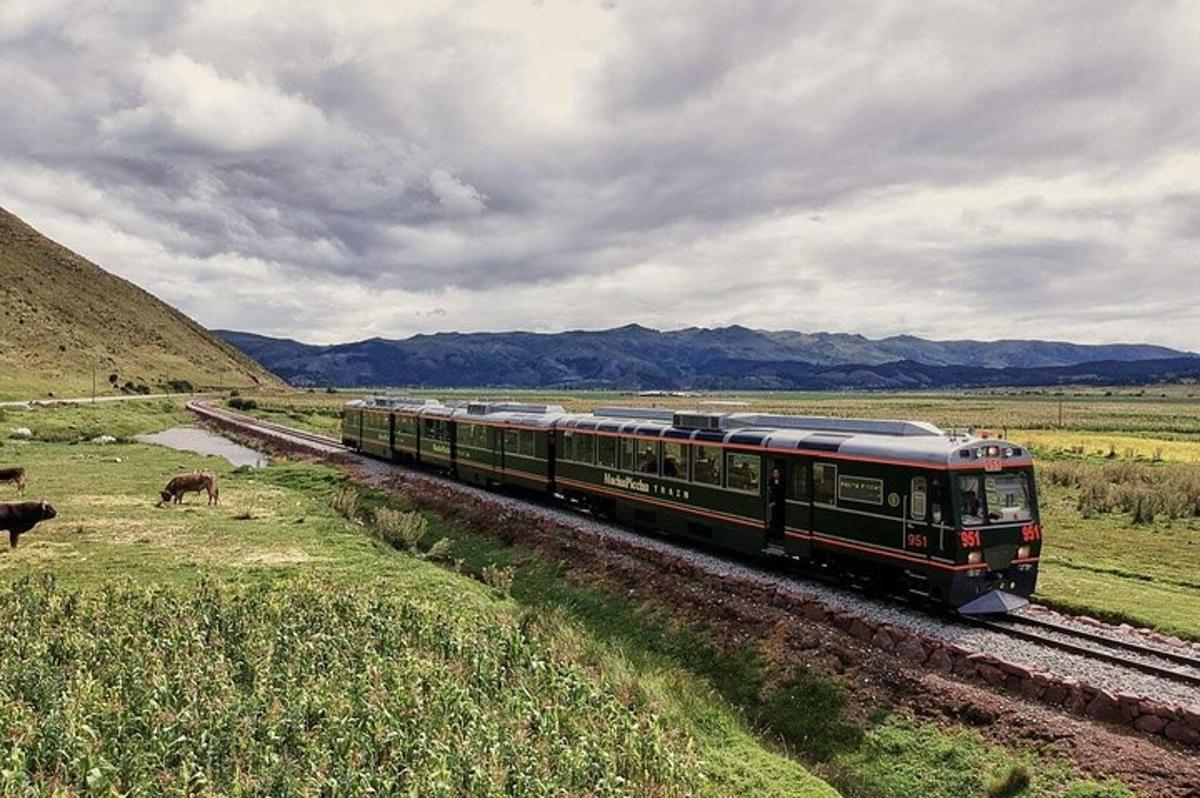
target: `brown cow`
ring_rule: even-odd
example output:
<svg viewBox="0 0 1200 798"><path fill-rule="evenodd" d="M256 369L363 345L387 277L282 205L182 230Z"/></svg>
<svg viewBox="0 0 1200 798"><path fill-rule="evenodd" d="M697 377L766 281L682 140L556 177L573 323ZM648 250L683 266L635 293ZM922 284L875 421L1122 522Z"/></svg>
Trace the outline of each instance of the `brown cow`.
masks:
<svg viewBox="0 0 1200 798"><path fill-rule="evenodd" d="M208 495L208 505L216 505L219 501L219 492L216 475L209 472L195 472L174 477L167 484L164 490L160 492L161 500L156 506L160 506L164 503L181 503L185 493L206 491Z"/></svg>
<svg viewBox="0 0 1200 798"><path fill-rule="evenodd" d="M0 502L0 532L8 530L10 537L10 548L16 548L20 535L31 530L35 526L42 521L54 518L57 514L55 509L44 500L39 502L32 501L12 502Z"/></svg>
<svg viewBox="0 0 1200 798"><path fill-rule="evenodd" d="M26 470L22 467L8 467L4 468L0 468L0 483L15 483L19 495L24 495L26 488Z"/></svg>

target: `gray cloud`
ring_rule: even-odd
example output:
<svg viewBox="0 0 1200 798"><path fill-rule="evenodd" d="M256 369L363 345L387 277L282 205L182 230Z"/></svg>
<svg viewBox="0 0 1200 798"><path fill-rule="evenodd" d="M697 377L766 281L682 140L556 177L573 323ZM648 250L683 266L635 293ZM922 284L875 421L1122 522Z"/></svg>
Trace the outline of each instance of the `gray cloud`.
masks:
<svg viewBox="0 0 1200 798"><path fill-rule="evenodd" d="M0 14L0 70L15 101L0 106L0 202L70 246L198 316L202 322L320 341L452 329L597 327L631 322L670 327L723 323L955 337L1064 337L1087 341L1142 339L1200 349L1200 334L1189 321L1200 287L1196 259L1200 65L1191 55L1200 16L1189 3L875 3L471 2L413 11L392 3L129 4L101 10L76 0L6 3Z"/></svg>

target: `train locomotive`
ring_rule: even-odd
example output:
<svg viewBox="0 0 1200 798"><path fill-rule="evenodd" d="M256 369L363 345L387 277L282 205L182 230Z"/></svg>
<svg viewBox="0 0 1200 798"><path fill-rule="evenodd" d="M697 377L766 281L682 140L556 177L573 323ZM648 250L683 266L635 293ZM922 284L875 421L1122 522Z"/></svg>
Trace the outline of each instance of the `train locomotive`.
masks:
<svg viewBox="0 0 1200 798"><path fill-rule="evenodd" d="M745 555L788 559L890 591L901 590L968 615L1003 613L1026 604L1035 587L1042 539L1032 461L1029 450L1005 440L944 431L923 422L607 407L585 414L567 413L561 406L505 402L469 402L451 406L427 398L377 397L349 402L343 410L342 441L348 447L379 458L430 467L483 487L518 489L577 504L623 524Z"/></svg>

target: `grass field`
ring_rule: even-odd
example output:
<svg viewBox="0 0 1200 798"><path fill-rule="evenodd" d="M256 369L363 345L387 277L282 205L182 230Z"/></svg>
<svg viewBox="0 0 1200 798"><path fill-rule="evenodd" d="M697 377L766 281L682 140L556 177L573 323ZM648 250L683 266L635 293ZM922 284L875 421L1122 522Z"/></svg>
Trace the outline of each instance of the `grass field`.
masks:
<svg viewBox="0 0 1200 798"><path fill-rule="evenodd" d="M988 745L968 731L944 731L890 715L862 727L843 718L843 688L793 667L783 679L765 649L721 650L701 628L680 628L667 611L562 578L559 565L426 516L429 532L416 557L385 545L370 531L382 508L408 513L398 500L365 491L356 504L362 524L345 518L341 476L326 466L282 462L259 471L235 470L216 460L138 444L64 443L63 430L121 432L121 437L175 425L179 410L159 402L136 407L28 410L8 417L55 441L4 442L0 458L29 468L31 493L53 501L60 515L23 538L20 548L0 554L0 721L7 748L0 774L6 794L351 794L399 792L416 795L654 795L909 796L917 783L928 796L977 796L1030 775L1032 796L1121 796L1123 789L1079 781L1062 765ZM155 508L156 491L170 474L198 466L221 473L223 504ZM430 560L428 543L448 537L449 550Z"/></svg>

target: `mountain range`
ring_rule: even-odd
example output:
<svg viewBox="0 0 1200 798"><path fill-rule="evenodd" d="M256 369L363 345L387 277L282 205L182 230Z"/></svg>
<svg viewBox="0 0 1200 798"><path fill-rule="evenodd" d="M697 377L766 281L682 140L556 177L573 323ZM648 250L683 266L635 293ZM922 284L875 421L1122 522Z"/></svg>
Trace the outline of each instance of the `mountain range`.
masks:
<svg viewBox="0 0 1200 798"><path fill-rule="evenodd" d="M633 325L607 330L554 333L441 333L396 340L377 338L336 345L316 345L236 331L216 333L293 385L635 389L903 389L1081 384L1137 384L1200 379L1200 356L1163 347L1143 344L1091 345L1039 340L933 341L907 335L872 340L856 334L755 330L739 326L661 331Z"/></svg>

